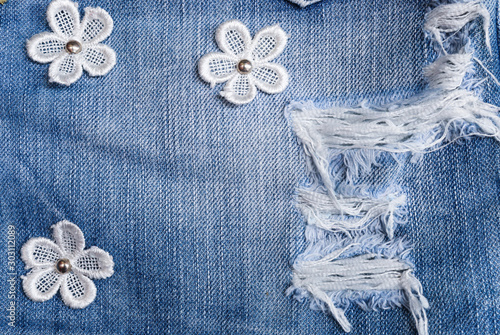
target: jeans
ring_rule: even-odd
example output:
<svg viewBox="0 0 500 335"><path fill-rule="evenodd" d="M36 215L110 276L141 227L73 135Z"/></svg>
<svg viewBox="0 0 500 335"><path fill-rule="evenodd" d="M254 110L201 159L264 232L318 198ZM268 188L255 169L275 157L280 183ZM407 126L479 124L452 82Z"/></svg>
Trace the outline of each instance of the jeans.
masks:
<svg viewBox="0 0 500 335"><path fill-rule="evenodd" d="M104 42L117 52L117 64L107 76L92 78L85 74L69 88L47 82L47 66L29 60L24 42L36 33L49 30L44 17L48 1L9 1L0 8L0 134L0 223L4 238L0 246L0 305L6 317L0 325L1 334L343 334L335 320L284 294L292 280L292 262L305 250L305 223L294 203L296 187L306 181L304 153L283 113L291 101L310 100L319 106L348 105L364 101L376 105L411 97L427 89L422 70L436 55L421 29L429 1L325 0L304 8L283 0L242 0L79 1L80 11L88 6L104 8L114 19L114 33ZM391 183L397 184L407 196L407 224L397 227L395 234L414 244L411 259L430 305L428 312L430 334L497 334L500 330L499 190L500 148L493 138L473 137L398 166ZM50 237L49 227L64 218L78 225L85 234L87 247L96 245L112 254L116 272L109 279L95 281L98 296L90 306L81 310L69 309L57 297L39 304L23 295L19 277L26 273L18 251L31 237ZM290 85L281 95L259 94L252 104L233 106L217 94L222 87L211 88L197 75L196 62L207 52L218 51L213 36L220 23L233 19L242 20L253 34L265 26L278 23L291 37L277 61L288 69ZM414 334L410 313L402 308L369 313L353 307L345 312L353 327L352 334ZM479 23L469 27L475 54L494 75L500 77L496 0L484 1L491 14L492 57L484 47ZM500 88L488 81L482 85L482 100L499 106ZM8 271L8 236L15 235L15 271ZM15 327L8 325L11 302L15 302ZM489 77L479 65L475 75Z"/></svg>

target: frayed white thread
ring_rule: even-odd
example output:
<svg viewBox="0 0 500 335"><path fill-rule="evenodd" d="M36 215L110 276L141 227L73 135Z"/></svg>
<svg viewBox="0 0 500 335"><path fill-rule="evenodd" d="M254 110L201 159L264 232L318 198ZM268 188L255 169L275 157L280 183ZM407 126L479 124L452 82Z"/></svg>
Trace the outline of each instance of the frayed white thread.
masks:
<svg viewBox="0 0 500 335"><path fill-rule="evenodd" d="M469 22L481 17L483 21L483 28L485 35L485 43L491 56L492 53L489 32L489 27L490 15L487 9L478 0L473 2L449 4L439 6L427 14L424 29L432 33L434 37L444 52L445 56L439 58L432 64L427 67L425 74L430 80L430 87L449 90L460 86L461 80L471 67L471 59L477 62L499 87L500 83L493 73L477 58L469 54L461 53L448 55L443 45L441 33L452 33L460 30Z"/></svg>
<svg viewBox="0 0 500 335"><path fill-rule="evenodd" d="M396 258L412 266L410 261L407 258L411 248L404 239L397 238L388 242L383 235L364 232L357 233L351 238L342 237L341 234L334 234L325 231L314 226L310 225L306 227L306 238L310 243L304 252L296 259L295 264L318 260L340 249L344 249L349 246L342 254L343 258L351 258L360 255L370 254L377 255L378 258ZM375 290L355 291L350 290L325 292L335 307L346 310L353 304L358 306L365 311L377 311L397 308L408 307L406 296L402 290ZM326 312L330 312L325 307L325 303L317 299L314 299L306 289L292 286L287 289L287 295L292 295L297 300L301 302L309 300L311 309Z"/></svg>
<svg viewBox="0 0 500 335"><path fill-rule="evenodd" d="M350 231L355 230L361 230L374 220L379 220L383 228L389 239L393 239L394 235L395 217L395 211L405 204L405 195L392 194L375 199L371 198L343 197L338 199L339 208L329 195L315 191L304 189L298 190L297 205L309 224L314 225L325 230L335 232L342 232L350 236ZM348 217L343 215L347 207L350 213L355 213Z"/></svg>
<svg viewBox="0 0 500 335"><path fill-rule="evenodd" d="M415 154L429 152L459 138L475 135L493 137L500 141L500 119L498 115L499 107L485 103L471 92L461 89L455 89L451 91L429 93L414 99L406 100L399 103L383 107L373 108L361 106L351 108L339 107L324 110L316 108L312 103L293 103L286 109L299 141L303 144L305 153L311 160L332 199L334 205L348 215L356 215L357 213L339 202L330 173L330 152L357 149L379 150L396 153L409 152Z"/></svg>
<svg viewBox="0 0 500 335"><path fill-rule="evenodd" d="M429 87L432 88L446 90L452 90L461 86L463 87L463 80L466 74L471 71L473 64L472 59L489 75L496 85L500 86L500 83L496 77L478 58L474 57L469 53L456 53L454 54L449 54L441 56L434 62L424 68L424 75L427 79L429 83Z"/></svg>
<svg viewBox="0 0 500 335"><path fill-rule="evenodd" d="M428 335L428 322L425 309L429 308L420 283L412 274L412 267L404 260L410 249L398 238L388 241L369 225L369 221L377 221L384 228L384 221L394 223L396 208L403 206L404 198L393 197L393 206L382 197L375 198L350 197L340 194L338 185L333 186L341 176L351 180L361 172L369 172L372 165L378 164L376 152L423 154L440 148L457 139L474 135L490 136L500 140L500 127L499 108L483 102L471 92L463 89L469 85L463 81L474 60L497 82L493 74L477 59L470 54L461 53L448 55L443 44L442 35L456 32L469 22L479 17L483 17L483 25L486 35L486 44L491 53L488 31L490 14L476 1L471 3L460 3L438 7L427 15L426 29L432 33L445 54L424 70L431 89L417 97L381 107L358 106L350 108L338 107L322 110L309 103L292 103L287 110L287 115L299 140L303 145L312 179L308 189L299 190L297 202L308 223L306 231L307 248L298 258L294 265L293 286L287 291L299 299L311 298L311 307L326 307L346 332L352 328L344 314L345 305L352 301L366 308L404 306L410 310L420 335ZM386 234L393 239L393 226L385 225ZM342 158L347 170L337 168ZM348 252L355 245L359 245L360 251ZM363 300L373 299L377 302L364 304ZM345 252L343 260L336 259ZM327 194L317 191L326 188Z"/></svg>
<svg viewBox="0 0 500 335"><path fill-rule="evenodd" d="M500 82L499 81L493 73L489 70L488 69L478 58L474 57L473 56L474 61L476 61L483 69L493 80L497 86L500 86Z"/></svg>
<svg viewBox="0 0 500 335"><path fill-rule="evenodd" d="M450 54L440 57L435 61L426 67L424 69L424 75L427 79L429 83L429 87L434 89L451 90L455 89L461 86L466 73L472 68L472 55L468 53L464 53L460 54Z"/></svg>
<svg viewBox="0 0 500 335"><path fill-rule="evenodd" d="M257 93L257 88L268 94L282 93L288 85L289 79L287 70L281 65L270 62L281 54L286 45L288 37L284 31L277 25L266 27L259 31L252 40L250 33L245 25L239 21L234 20L223 23L216 31L216 42L223 53L210 53L202 57L198 64L199 76L213 87L218 83L227 82L221 95L232 103L237 105L249 103L254 99ZM244 71L239 71L238 67L241 62L245 62L251 67Z"/></svg>
<svg viewBox="0 0 500 335"><path fill-rule="evenodd" d="M84 250L85 243L83 234L77 226L67 221L62 221L52 226L55 243L47 238L33 238L27 241L21 249L21 257L26 265L26 269L32 269L26 276L22 276L23 282L23 289L27 297L36 302L46 301L53 297L59 289L64 303L71 308L79 309L87 307L96 298L96 287L91 279L101 279L109 277L113 274L114 263L112 257L106 252L96 247ZM60 259L70 263L70 268L68 272L62 273L57 270L56 265Z"/></svg>
<svg viewBox="0 0 500 335"><path fill-rule="evenodd" d="M442 33L453 33L460 30L468 23L482 16L483 24L483 29L485 33L485 43L490 53L492 53L489 35L490 14L486 8L478 1L471 1L473 2L456 3L441 5L426 14L426 19L424 29L432 34L437 42L440 46L445 54L447 54L443 44Z"/></svg>
<svg viewBox="0 0 500 335"><path fill-rule="evenodd" d="M413 280L403 287L404 282L398 287L389 288L379 285L369 286L375 282L361 278L356 282L360 285L367 285L354 290L350 287L323 287L323 279L339 278L333 266L330 270L325 261L335 259L342 255L345 260L351 260L361 255L369 255L375 259L397 259L409 271L412 267L407 258L411 248L404 239L400 238L389 240L382 234L374 233L369 230L353 231L352 237L347 237L342 234L332 233L313 225L307 225L306 230L306 239L309 244L306 249L296 260L294 264L294 281L292 286L287 290L287 294L292 294L298 301L310 300L311 308L325 311L325 306L344 329L350 329L350 323L345 319L344 312L352 302L367 311L376 311L382 309L405 307L411 310L414 315L425 316L425 311L421 311L414 302L411 308L409 303L412 298L408 295L406 290L408 285L413 288L417 287ZM304 285L301 277L296 275L304 272L304 264L312 265L316 261L317 276L313 273L309 273L312 281L318 280L318 285L309 285L311 280ZM356 266L354 263L342 269L355 271ZM416 328L426 330L426 323L419 322ZM422 297L422 301L426 303L426 299ZM427 334L423 330L421 334ZM345 278L348 282L349 278Z"/></svg>
<svg viewBox="0 0 500 335"><path fill-rule="evenodd" d="M407 307L411 312L415 322L417 328L418 334L423 335L428 334L428 322L426 313L425 309L429 309L429 304L427 299L423 295L423 291L421 283L412 275L412 271L410 270L404 272L401 278L401 287L404 291L406 296L407 303Z"/></svg>
<svg viewBox="0 0 500 335"><path fill-rule="evenodd" d="M69 86L82 76L82 69L86 70L90 76L102 76L108 73L116 63L116 54L111 48L100 43L111 34L113 27L113 20L107 12L100 8L86 8L84 17L81 24L77 4L67 0L54 0L47 8L47 19L54 33L42 33L34 36L28 41L26 46L29 57L38 63L52 63L49 67L49 81ZM67 50L68 42L79 45L78 50L71 52Z"/></svg>
<svg viewBox="0 0 500 335"><path fill-rule="evenodd" d="M342 162L345 167L345 182L348 184L353 184L355 179L360 177L363 175L368 175L371 171L373 166L379 166L377 159L381 156L381 152L373 150L348 150L350 151L338 152L333 151L330 156L334 157L337 156L342 158Z"/></svg>
<svg viewBox="0 0 500 335"><path fill-rule="evenodd" d="M384 107L371 107L359 106L350 108L344 107L336 107L324 110L316 108L312 103L292 103L287 109L292 121L295 132L301 141L308 149L308 154L317 156L316 161L322 163L316 165L322 174L327 175L327 150L369 149L393 152L401 152L424 153L442 144L452 136L450 132L454 126L462 126L466 124L474 124L478 127L477 135L490 136L500 140L500 119L498 115L499 108L493 105L485 103L472 93L461 89L456 89L448 92L433 92L414 99L407 100ZM467 136L464 132L458 136Z"/></svg>
<svg viewBox="0 0 500 335"><path fill-rule="evenodd" d="M289 1L298 5L301 7L305 7L316 3L322 1L320 0L289 0Z"/></svg>
<svg viewBox="0 0 500 335"><path fill-rule="evenodd" d="M392 240L388 240L384 234L370 232L369 229L365 230L352 232L352 237L348 237L343 234L333 233L312 225L307 225L305 231L305 236L308 244L304 252L297 257L294 264L306 261L318 260L335 251L350 246L342 255L347 258L362 254L375 254L381 257L404 259L406 263L411 264L410 260L408 260L408 254L412 251L412 246L407 242L405 238L396 237Z"/></svg>
<svg viewBox="0 0 500 335"><path fill-rule="evenodd" d="M343 310L337 307L326 292L352 291L389 290L400 290L404 292L407 302L407 307L413 315L419 335L428 335L427 319L425 310L429 307L427 300L422 294L422 289L420 283L412 274L412 270L409 265L397 258L391 258L379 257L373 254L365 254L347 258L338 259L340 255L353 245L349 245L315 261L304 261L296 263L294 267L293 284L293 289L305 289L316 299L321 301L328 306L329 311L346 332L351 332L351 326L344 314Z"/></svg>

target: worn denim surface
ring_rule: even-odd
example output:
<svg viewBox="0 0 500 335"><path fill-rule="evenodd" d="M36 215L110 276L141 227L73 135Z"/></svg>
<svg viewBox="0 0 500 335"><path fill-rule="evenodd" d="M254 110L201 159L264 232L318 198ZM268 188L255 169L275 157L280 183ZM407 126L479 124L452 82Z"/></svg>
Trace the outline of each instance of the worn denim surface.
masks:
<svg viewBox="0 0 500 335"><path fill-rule="evenodd" d="M304 163L300 148L282 113L290 100L311 99L319 103L351 103L365 99L375 104L412 96L425 88L421 69L434 55L421 29L429 1L326 0L302 9L284 0L172 1L79 1L80 10L88 6L105 8L114 19L114 31L105 42L117 52L117 66L105 77L91 78L85 74L69 88L47 83L47 66L29 61L24 42L36 33L49 30L45 18L47 0L20 1L10 0L0 8L0 126L2 138L0 145L0 218L3 234L0 263L0 298L3 314L8 315L7 226L15 225L17 250L31 237L50 236L49 226L64 218L77 224L85 234L87 246L97 245L113 255L116 273L109 279L96 281L97 299L84 310L71 310L57 297L41 304L28 300L20 288L19 275L26 274L17 256L16 328L9 327L5 318L0 326L1 334L342 334L334 320L284 295L291 278L290 262L304 248L304 224L293 203L294 188L304 176ZM500 330L499 243L499 177L500 147L493 139L474 138L424 156L422 162L405 165L398 178L408 197L409 223L397 231L416 245L413 255L417 274L431 307L428 312L430 334L497 334ZM217 95L221 87L211 88L197 76L196 62L207 52L217 51L213 35L220 24L231 19L240 19L253 33L266 26L278 23L290 36L286 49L277 61L288 69L291 85L280 95L259 94L251 104L235 107ZM413 334L409 313L401 309L367 313L355 308L347 311L355 334ZM477 55L498 77L497 0L486 2L492 16L491 33L493 58L485 52L480 29L470 31ZM500 105L499 89L486 80L483 95L486 101ZM479 68L476 75L487 77Z"/></svg>

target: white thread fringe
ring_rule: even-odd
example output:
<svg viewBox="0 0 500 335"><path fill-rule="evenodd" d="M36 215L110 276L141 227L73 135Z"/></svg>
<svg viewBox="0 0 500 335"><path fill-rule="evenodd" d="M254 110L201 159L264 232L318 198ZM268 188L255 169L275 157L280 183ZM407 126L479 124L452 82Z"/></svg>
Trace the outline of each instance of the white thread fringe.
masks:
<svg viewBox="0 0 500 335"><path fill-rule="evenodd" d="M317 109L312 103L293 103L288 109L296 134L308 149L308 153L317 157L320 169L324 170L328 149L342 150L355 149L364 149L381 150L391 152L402 152L423 153L442 145L444 141L450 138L450 131L455 128L460 128L467 124L476 124L478 135L490 136L500 140L500 119L498 115L499 108L493 105L485 103L472 93L461 88L446 92L428 93L416 99L411 99L383 107L371 107L360 106L351 108L337 107L325 110ZM460 136L467 136L465 132Z"/></svg>
<svg viewBox="0 0 500 335"><path fill-rule="evenodd" d="M40 63L52 63L49 67L49 81L69 86L82 76L82 69L86 70L90 76L102 76L108 73L116 63L116 54L112 49L105 45L99 43L106 39L111 34L113 27L113 20L107 12L100 8L86 8L84 17L81 24L77 4L67 0L55 0L49 4L47 11L47 19L53 32L49 33L45 32L34 36L28 41L26 46L29 57L33 60ZM71 53L66 50L67 42L76 42L82 47L78 53Z"/></svg>
<svg viewBox="0 0 500 335"><path fill-rule="evenodd" d="M327 194L307 189L298 189L297 205L308 223L325 230L335 232L343 232L348 235L354 230L361 230L374 220L378 220L389 238L393 240L394 234L395 211L405 204L405 195L392 194L378 198L378 199L366 197L342 197L336 202ZM344 215L346 207L352 215L349 218Z"/></svg>
<svg viewBox="0 0 500 335"><path fill-rule="evenodd" d="M463 53L461 54L450 54L440 57L434 62L424 68L424 75L428 80L430 88L440 89L450 91L460 87L465 76L471 69L473 64L472 61L472 55L467 53Z"/></svg>
<svg viewBox="0 0 500 335"><path fill-rule="evenodd" d="M291 104L285 112L308 158L308 168L314 184L298 190L297 205L307 221L306 236L309 245L294 265L293 284L288 293L294 292L297 298L312 297L315 304L325 306L346 332L352 329L340 305L344 299L356 301L360 305L365 304L360 300L372 298L368 294L372 291L381 296L375 299L382 302L368 304L372 309L379 305L392 307L401 305L401 301L389 292L404 292L404 305L411 311L419 335L428 335L428 323L425 309L430 308L422 292L422 286L412 273L412 268L403 258L408 249L394 238L395 211L404 205L404 196L389 192L376 198L343 194L336 184L341 177L351 184L360 171L370 171L371 165L376 164L380 152L420 154L435 150L456 139L473 135L488 136L500 140L500 127L499 108L484 102L472 92L464 89L464 78L472 67L472 59L484 67L478 59L466 53L447 54L442 35L454 33L476 18L482 17L486 35L485 42L491 53L489 34L489 12L478 1L442 5L427 14L425 26L443 50L443 55L423 70L431 88L419 96L382 107L359 106L318 109L311 102ZM366 228L372 221L383 228L390 241ZM355 244L361 247L343 259L338 258ZM336 172L334 165L342 161L347 171ZM485 68L492 78L497 79Z"/></svg>
<svg viewBox="0 0 500 335"><path fill-rule="evenodd" d="M269 94L282 93L288 85L289 79L287 71L283 66L270 62L281 54L286 45L288 37L284 31L277 25L266 27L259 31L252 40L250 33L245 25L239 21L234 20L223 23L216 31L216 42L223 53L209 53L200 59L198 66L200 77L213 87L218 83L227 82L221 94L228 101L237 105L249 103L256 97L257 89ZM251 65L251 69L247 74L237 70L238 64L242 61L248 61Z"/></svg>
<svg viewBox="0 0 500 335"><path fill-rule="evenodd" d="M351 325L345 316L344 311L336 306L328 294L342 291L401 290L405 293L407 305L415 320L419 335L427 335L427 319L425 310L429 307L427 300L422 293L422 288L419 282L412 274L412 270L409 265L396 258L385 258L372 254L366 254L348 258L339 259L340 255L352 246L347 247L336 251L316 261L303 261L294 265L293 285L294 289L303 289L309 292L315 298L325 303L332 315L346 332L351 332Z"/></svg>
<svg viewBox="0 0 500 335"><path fill-rule="evenodd" d="M445 54L447 53L443 44L442 33L453 33L460 30L468 23L476 19L481 17L483 21L483 29L485 33L485 43L491 55L491 47L489 35L490 14L486 8L479 1L463 2L440 5L427 14L424 29L432 34L434 38L441 47Z"/></svg>
<svg viewBox="0 0 500 335"><path fill-rule="evenodd" d="M26 265L26 269L32 269L26 276L22 276L23 282L23 289L28 298L37 302L47 301L55 295L59 289L64 303L71 308L79 309L84 308L94 301L97 291L92 279L101 279L109 277L113 274L114 263L112 257L105 251L96 247L84 250L85 242L83 234L77 226L67 221L62 221L52 226L55 243L47 238L32 238L24 244L21 250L21 257ZM57 271L56 266L57 262L63 259L67 260L71 266L70 271L63 273Z"/></svg>
<svg viewBox="0 0 500 335"><path fill-rule="evenodd" d="M333 201L333 205L345 214L357 216L357 212L341 203L330 176L330 158L332 150L341 152L353 149L379 150L397 153L410 152L415 154L427 152L441 147L447 142L463 137L477 135L493 137L500 141L500 120L498 116L499 108L483 102L471 92L461 89L455 89L451 91L428 93L420 97L384 107L372 108L361 106L351 108L339 107L324 110L316 108L312 103L292 103L287 110L295 132L304 147L305 152L311 159Z"/></svg>

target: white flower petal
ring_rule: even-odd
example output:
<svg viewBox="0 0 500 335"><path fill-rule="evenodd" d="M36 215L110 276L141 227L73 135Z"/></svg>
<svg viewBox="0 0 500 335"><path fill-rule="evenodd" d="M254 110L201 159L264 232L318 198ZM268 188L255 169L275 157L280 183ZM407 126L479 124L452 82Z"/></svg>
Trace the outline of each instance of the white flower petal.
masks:
<svg viewBox="0 0 500 335"><path fill-rule="evenodd" d="M81 62L78 56L66 54L64 54L53 61L49 67L49 81L54 82L68 86L77 81L81 77L82 73L82 67Z"/></svg>
<svg viewBox="0 0 500 335"><path fill-rule="evenodd" d="M74 269L78 272L90 278L95 279L101 279L110 277L114 273L113 269L114 263L111 255L103 250L99 248L95 247L91 247L90 249L83 251L81 255L77 259L74 265Z"/></svg>
<svg viewBox="0 0 500 335"><path fill-rule="evenodd" d="M35 267L49 267L54 265L62 256L62 252L60 248L52 241L48 239L44 238L32 238L24 244L21 249L21 257L25 264L27 269Z"/></svg>
<svg viewBox="0 0 500 335"><path fill-rule="evenodd" d="M251 36L248 30L245 25L241 22L237 20L231 20L220 25L216 32L216 40L219 47L222 51L230 55L236 56L245 54L251 44Z"/></svg>
<svg viewBox="0 0 500 335"><path fill-rule="evenodd" d="M275 58L282 53L287 43L288 38L287 35L279 25L272 25L274 26L269 26L262 29L256 34L252 42L251 51L252 49L252 58L257 61L266 62L271 60Z"/></svg>
<svg viewBox="0 0 500 335"><path fill-rule="evenodd" d="M85 245L84 235L77 225L65 220L59 222L51 227L53 230L53 236L57 244L62 250L64 252L64 256L71 257L76 255L82 252Z"/></svg>
<svg viewBox="0 0 500 335"><path fill-rule="evenodd" d="M208 82L213 85L224 82L230 79L236 72L237 59L233 56L227 54L221 53L210 53L200 58L198 65L199 74L204 81Z"/></svg>
<svg viewBox="0 0 500 335"><path fill-rule="evenodd" d="M81 26L81 38L83 42L90 43L97 43L102 41L108 37L111 33L113 29L113 21L110 15L104 10L100 8L85 8L85 15L82 21Z"/></svg>
<svg viewBox="0 0 500 335"><path fill-rule="evenodd" d="M261 90L266 93L272 94L279 93L285 90L288 85L288 79L289 79L287 71L284 67L278 64L272 63L267 63L253 69L250 75L254 77L255 85Z"/></svg>
<svg viewBox="0 0 500 335"><path fill-rule="evenodd" d="M59 288L62 282L63 276L57 273L53 267L43 268L34 270L30 272L27 276L23 277L23 289L26 295L32 300L37 302L41 302L46 301L53 297Z"/></svg>
<svg viewBox="0 0 500 335"><path fill-rule="evenodd" d="M221 82L228 81L221 93L227 100L235 104L246 104L255 98L258 88L267 93L280 93L287 87L289 77L285 68L276 64L270 64L269 61L278 56L285 48L288 38L286 34L278 25L270 26L260 30L252 41L249 31L244 24L236 20L231 20L220 25L216 33L216 40L220 48L225 53L209 53L200 59L198 65L199 74L202 79L214 85Z"/></svg>
<svg viewBox="0 0 500 335"><path fill-rule="evenodd" d="M257 91L251 76L238 74L231 78L228 82L221 93L227 100L235 104L243 104L248 103L254 99L256 95Z"/></svg>
<svg viewBox="0 0 500 335"><path fill-rule="evenodd" d="M106 74L113 68L116 63L116 54L112 49L107 46L101 44L97 44L86 48L82 55L83 61L83 68L88 72L90 76L101 76Z"/></svg>
<svg viewBox="0 0 500 335"><path fill-rule="evenodd" d="M31 59L37 62L42 63L47 63L52 61L58 57L65 49L66 41L57 35L53 33L49 33L41 33L34 36L28 40L26 45L28 53Z"/></svg>
<svg viewBox="0 0 500 335"><path fill-rule="evenodd" d="M78 10L77 4L67 0L53 0L49 5L47 11L47 19L50 26L54 32L62 37L69 38L74 36L75 32L79 31L80 25L80 18Z"/></svg>
<svg viewBox="0 0 500 335"><path fill-rule="evenodd" d="M76 272L71 272L64 276L64 280L65 279L61 286L60 294L63 300L66 305L72 308L79 309L87 307L91 303L93 302L96 296L96 289L95 285L93 281L83 275Z"/></svg>

